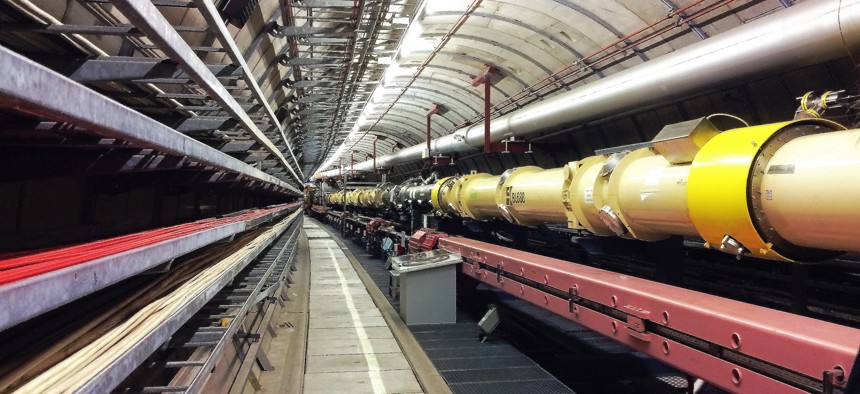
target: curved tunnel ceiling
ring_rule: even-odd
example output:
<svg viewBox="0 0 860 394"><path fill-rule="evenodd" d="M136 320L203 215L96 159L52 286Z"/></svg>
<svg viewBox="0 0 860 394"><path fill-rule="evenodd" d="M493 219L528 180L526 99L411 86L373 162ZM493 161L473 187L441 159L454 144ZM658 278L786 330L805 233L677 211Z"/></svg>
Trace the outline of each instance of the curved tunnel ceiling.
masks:
<svg viewBox="0 0 860 394"><path fill-rule="evenodd" d="M615 73L728 30L768 13L790 6L793 2L774 0L744 1L688 1L668 0L588 1L542 0L526 2L489 0L477 1L431 1L416 6L416 16L372 98L370 107L351 138L347 137L354 124L344 125L324 156L332 158L354 151L367 154L372 145L365 141L382 132L399 132L412 135L413 139L423 140L427 112L433 104L441 104L450 112L430 118L433 137L449 133L464 125L483 121L483 88L471 86L472 78L482 73L486 65L496 68L499 74L493 81L491 96L494 117L532 102ZM654 34L663 25L642 29L680 9L684 9L665 23L689 20L679 26ZM564 78L552 76L577 64L584 66L575 76ZM543 83L548 77L550 87L533 93L535 85ZM378 155L390 153L377 146ZM604 60L600 57L607 54L613 54ZM317 171L330 168L312 168Z"/></svg>
<svg viewBox="0 0 860 394"><path fill-rule="evenodd" d="M213 1L259 89L262 101L237 70L236 60L199 7L209 0L154 0L150 1L211 70L219 70L220 81L287 160L279 166L265 165L266 171L287 181L293 172L305 178L339 163L346 163L350 155L363 161L373 150L373 139L377 139L377 155L385 155L424 141L427 111L436 103L447 110L431 117L431 136L437 137L483 120L483 88L470 84L488 65L498 70L491 88L491 110L494 117L654 59L800 1L785 0L265 0L219 0ZM271 163L276 157L221 111L200 87L177 71L172 81L161 78L95 82L89 85L142 108L142 112L224 151L246 142L246 151L231 153L250 163ZM91 59L105 57L127 59L168 57L146 36L129 30L121 34L61 34L49 37L7 32L6 41L26 36L28 41L19 43L18 51L56 53L58 44L69 46L68 52ZM59 26L132 26L123 13L109 1L2 0L4 15L13 20L22 19ZM268 106L274 116L266 116Z"/></svg>

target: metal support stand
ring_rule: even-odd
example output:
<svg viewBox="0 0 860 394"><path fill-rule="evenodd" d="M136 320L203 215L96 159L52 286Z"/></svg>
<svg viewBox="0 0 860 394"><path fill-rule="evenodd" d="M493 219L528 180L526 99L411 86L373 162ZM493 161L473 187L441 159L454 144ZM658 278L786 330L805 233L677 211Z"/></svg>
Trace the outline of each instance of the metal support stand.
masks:
<svg viewBox="0 0 860 394"><path fill-rule="evenodd" d="M555 232L551 230L544 224L539 224L536 228L544 238L548 240L559 250L563 251L565 255L570 257L573 261L587 261L588 255L583 249L575 247L571 244L570 240L566 238L559 238Z"/></svg>
<svg viewBox="0 0 860 394"><path fill-rule="evenodd" d="M683 284L683 270L685 255L682 236L673 236L665 240L658 241L648 246L651 252L650 257L656 262L656 274L655 279L660 282L672 285L679 285Z"/></svg>
<svg viewBox="0 0 860 394"><path fill-rule="evenodd" d="M791 266L792 272L792 312L801 315L808 315L807 284L809 273L809 269L807 266L800 264L795 264Z"/></svg>

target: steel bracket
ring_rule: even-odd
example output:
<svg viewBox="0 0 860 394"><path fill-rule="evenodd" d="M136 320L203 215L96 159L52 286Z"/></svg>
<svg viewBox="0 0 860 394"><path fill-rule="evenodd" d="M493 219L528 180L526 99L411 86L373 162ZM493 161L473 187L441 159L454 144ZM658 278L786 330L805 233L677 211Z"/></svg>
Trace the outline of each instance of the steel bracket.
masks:
<svg viewBox="0 0 860 394"><path fill-rule="evenodd" d="M243 339L247 340L251 342L256 342L260 340L262 336L258 333L250 333L239 330L233 336L234 339L239 340Z"/></svg>
<svg viewBox="0 0 860 394"><path fill-rule="evenodd" d="M845 372L840 365L835 368L830 370L824 371L822 375L822 394L831 394L835 393L834 388L837 384L844 384L845 378Z"/></svg>
<svg viewBox="0 0 860 394"><path fill-rule="evenodd" d="M578 295L578 288L575 284L569 287L568 294L569 301L568 302L568 310L570 313L577 314L579 313L579 306L574 301L579 298Z"/></svg>
<svg viewBox="0 0 860 394"><path fill-rule="evenodd" d="M162 274L167 273L170 271L175 260L175 257L161 264L143 272L140 274L143 275Z"/></svg>

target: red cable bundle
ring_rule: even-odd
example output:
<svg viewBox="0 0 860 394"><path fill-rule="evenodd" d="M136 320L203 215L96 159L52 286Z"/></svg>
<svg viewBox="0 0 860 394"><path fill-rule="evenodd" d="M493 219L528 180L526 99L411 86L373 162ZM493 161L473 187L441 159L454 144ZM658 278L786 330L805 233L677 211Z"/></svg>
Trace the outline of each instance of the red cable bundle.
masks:
<svg viewBox="0 0 860 394"><path fill-rule="evenodd" d="M284 210L289 211L298 206L299 203L264 209L248 210L236 215L222 218L213 218L116 237L87 243L64 247L42 249L25 252L17 252L0 255L0 285L101 258L207 230L229 224L261 217L272 212Z"/></svg>

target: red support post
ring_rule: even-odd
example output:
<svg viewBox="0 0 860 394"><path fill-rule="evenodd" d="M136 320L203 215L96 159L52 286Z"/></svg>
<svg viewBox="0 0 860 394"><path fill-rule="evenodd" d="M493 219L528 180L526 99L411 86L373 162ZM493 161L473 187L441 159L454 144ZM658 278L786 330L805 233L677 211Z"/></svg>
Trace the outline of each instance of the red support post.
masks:
<svg viewBox="0 0 860 394"><path fill-rule="evenodd" d="M472 80L472 86L478 87L477 86L483 83L484 87L484 153L489 153L492 151L491 146L490 132L491 110L490 100L491 96L491 79L496 70L491 66L487 65L486 68L482 74Z"/></svg>
<svg viewBox="0 0 860 394"><path fill-rule="evenodd" d="M354 151L351 151L350 160L350 172L353 173L354 171Z"/></svg>
<svg viewBox="0 0 860 394"><path fill-rule="evenodd" d="M490 113L490 109L491 79L488 74L485 78L484 83L484 152L488 154L491 150L490 127L491 116Z"/></svg>
<svg viewBox="0 0 860 394"><path fill-rule="evenodd" d="M441 104L434 104L430 109L427 114L426 121L426 142L427 146L428 158L432 157L431 150L431 116L438 113L441 109Z"/></svg>
<svg viewBox="0 0 860 394"><path fill-rule="evenodd" d="M376 154L377 156L376 150L378 137L374 136L373 147L373 166L372 170L373 174L377 174L376 161Z"/></svg>
<svg viewBox="0 0 860 394"><path fill-rule="evenodd" d="M432 156L431 151L431 116L432 116L429 112L426 117L426 136L427 154L428 158Z"/></svg>

